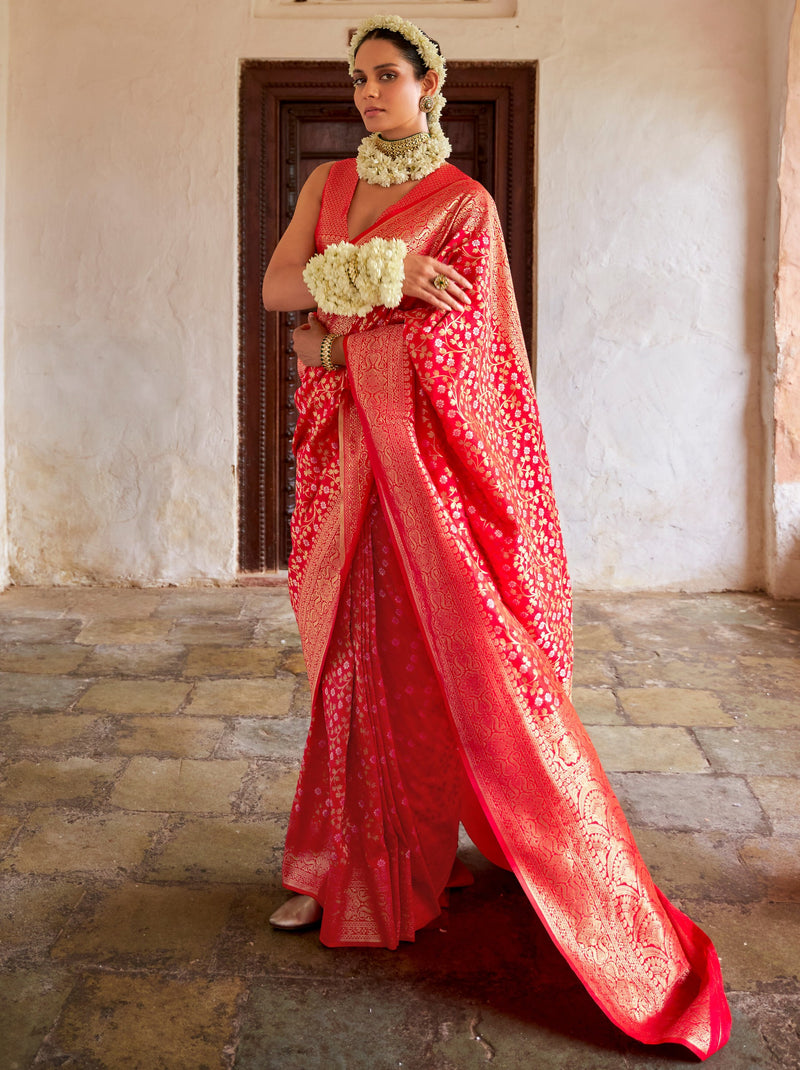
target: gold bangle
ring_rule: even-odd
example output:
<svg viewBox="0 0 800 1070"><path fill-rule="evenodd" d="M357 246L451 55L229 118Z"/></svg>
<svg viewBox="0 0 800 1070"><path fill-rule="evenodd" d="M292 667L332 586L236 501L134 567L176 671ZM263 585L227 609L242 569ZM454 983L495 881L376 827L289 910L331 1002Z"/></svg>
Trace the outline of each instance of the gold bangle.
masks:
<svg viewBox="0 0 800 1070"><path fill-rule="evenodd" d="M320 354L321 365L326 371L331 372L337 369L338 366L332 361L332 347L336 336L329 333L322 339Z"/></svg>

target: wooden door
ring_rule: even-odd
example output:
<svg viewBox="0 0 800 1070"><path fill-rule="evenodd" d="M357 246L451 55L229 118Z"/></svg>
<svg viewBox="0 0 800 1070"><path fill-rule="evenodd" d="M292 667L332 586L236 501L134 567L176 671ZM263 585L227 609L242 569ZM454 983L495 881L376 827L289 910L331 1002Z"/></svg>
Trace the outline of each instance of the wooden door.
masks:
<svg viewBox="0 0 800 1070"><path fill-rule="evenodd" d="M299 321L299 313L266 313L261 302L261 285L269 258L294 209L298 192L310 172L321 162L354 156L365 129L352 102L352 90L341 62L306 64L253 61L243 64L240 91L240 241L239 498L239 567L243 573L267 573L286 568L289 551L289 523L294 504L294 467L291 444L295 421L293 396L298 381L290 334ZM532 359L535 352L534 267L534 166L535 64L471 65L448 64L447 105L441 122L454 149L449 161L482 183L495 198L504 229L525 336Z"/></svg>

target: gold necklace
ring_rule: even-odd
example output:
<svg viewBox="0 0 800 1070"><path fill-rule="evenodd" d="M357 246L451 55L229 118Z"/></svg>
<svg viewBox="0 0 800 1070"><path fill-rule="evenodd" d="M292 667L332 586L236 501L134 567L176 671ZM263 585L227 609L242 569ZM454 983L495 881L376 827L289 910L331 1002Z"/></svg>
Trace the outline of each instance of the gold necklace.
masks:
<svg viewBox="0 0 800 1070"><path fill-rule="evenodd" d="M430 140L430 135L426 132L422 131L400 139L392 140L384 139L379 133L375 140L376 146L385 154L394 159L411 152Z"/></svg>

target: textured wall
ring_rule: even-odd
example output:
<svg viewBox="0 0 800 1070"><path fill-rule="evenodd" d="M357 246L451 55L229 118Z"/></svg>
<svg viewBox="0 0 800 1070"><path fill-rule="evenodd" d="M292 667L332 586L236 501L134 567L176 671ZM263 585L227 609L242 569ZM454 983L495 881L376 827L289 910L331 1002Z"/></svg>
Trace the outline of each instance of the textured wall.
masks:
<svg viewBox="0 0 800 1070"><path fill-rule="evenodd" d="M253 19L248 0L139 0L12 0L12 61L10 82L7 378L12 573L20 582L184 582L235 576L236 134L238 63L241 58L329 58L343 55L348 17L321 20L311 6L296 19ZM539 393L575 582L596 587L750 587L762 581L764 461L758 399L763 323L767 95L765 9L749 0L545 0L521 3L516 20L426 21L453 59L541 59L539 228Z"/></svg>
<svg viewBox="0 0 800 1070"><path fill-rule="evenodd" d="M771 520L773 527L768 567L769 588L772 592L785 597L800 597L800 210L797 205L800 194L800 17L794 16L789 45L788 75L784 79L786 102L779 171L779 240L777 286L775 297L775 320L776 350L772 431L774 438L774 463Z"/></svg>
<svg viewBox="0 0 800 1070"><path fill-rule="evenodd" d="M8 25L9 5L8 0L0 0L0 591L9 583L7 523L6 474L5 463L5 323L6 319L5 296L5 217L7 100L9 45Z"/></svg>
<svg viewBox="0 0 800 1070"><path fill-rule="evenodd" d="M763 11L753 3L616 2L594 7L572 3L565 31L567 46L544 66L540 169L541 393L575 580L589 586L720 588L749 586L759 582L763 514L760 419L758 398L763 322L762 248L764 229L766 102Z"/></svg>

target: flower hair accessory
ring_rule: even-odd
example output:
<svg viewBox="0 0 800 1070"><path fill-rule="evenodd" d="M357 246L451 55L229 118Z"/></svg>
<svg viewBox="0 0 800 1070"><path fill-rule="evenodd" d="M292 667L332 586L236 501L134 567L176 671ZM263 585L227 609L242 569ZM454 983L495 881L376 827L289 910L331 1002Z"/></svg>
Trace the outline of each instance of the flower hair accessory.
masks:
<svg viewBox="0 0 800 1070"><path fill-rule="evenodd" d="M437 92L433 97L434 105L428 115L429 125L434 124L438 126L442 109L446 102L440 93L446 79L446 68L445 61L431 40L414 23L395 15L377 15L366 18L358 25L351 39L348 54L349 70L351 77L354 72L356 53L364 37L374 29L385 29L398 33L414 46L428 69L437 73L439 81Z"/></svg>
<svg viewBox="0 0 800 1070"><path fill-rule="evenodd" d="M383 28L400 34L414 46L428 69L435 71L439 77L439 90L443 86L446 78L445 61L431 40L414 23L395 15L376 15L363 20L355 30L350 42L348 56L350 76L354 73L356 53L364 37L373 30Z"/></svg>
<svg viewBox="0 0 800 1070"><path fill-rule="evenodd" d="M360 246L345 242L329 245L323 253L312 256L304 269L303 278L320 309L324 312L347 316L364 316L375 306L396 307L401 302L404 277L404 260L408 250L405 242L400 239L385 239L376 237Z"/></svg>

